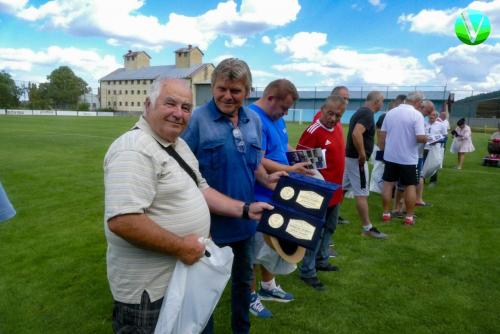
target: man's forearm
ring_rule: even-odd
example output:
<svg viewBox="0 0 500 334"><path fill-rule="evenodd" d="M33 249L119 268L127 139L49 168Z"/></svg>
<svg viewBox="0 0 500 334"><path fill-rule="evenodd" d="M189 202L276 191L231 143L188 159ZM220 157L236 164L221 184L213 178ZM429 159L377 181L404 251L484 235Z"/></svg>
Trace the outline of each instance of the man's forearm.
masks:
<svg viewBox="0 0 500 334"><path fill-rule="evenodd" d="M108 222L108 227L112 232L133 244L143 248L153 250L170 255L177 256L181 253L183 246L183 242L182 238L164 229L154 222L144 214L127 214L111 218Z"/></svg>
<svg viewBox="0 0 500 334"><path fill-rule="evenodd" d="M242 216L244 203L241 201L233 199L223 194L212 188L208 188L203 191L203 194L207 203L211 213L225 216L238 218Z"/></svg>

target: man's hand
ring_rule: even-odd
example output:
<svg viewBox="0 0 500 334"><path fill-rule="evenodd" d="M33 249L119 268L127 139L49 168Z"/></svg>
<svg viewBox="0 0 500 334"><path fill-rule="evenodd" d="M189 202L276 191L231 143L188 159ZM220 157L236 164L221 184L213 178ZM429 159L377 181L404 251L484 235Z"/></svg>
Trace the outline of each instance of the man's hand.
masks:
<svg viewBox="0 0 500 334"><path fill-rule="evenodd" d="M204 254L205 249L205 245L198 241L199 237L193 234L190 234L182 239L182 248L179 252L178 257L179 260L186 264L191 265L198 261Z"/></svg>
<svg viewBox="0 0 500 334"><path fill-rule="evenodd" d="M292 166L290 171L306 175L313 176L315 175L314 171L311 169L307 168L307 166L311 166L312 164L309 162L301 162L297 163Z"/></svg>
<svg viewBox="0 0 500 334"><path fill-rule="evenodd" d="M364 166L364 165L366 161L366 156L363 152L363 154L360 154L358 160L360 166Z"/></svg>
<svg viewBox="0 0 500 334"><path fill-rule="evenodd" d="M272 190L274 190L280 177L283 176L287 176L288 174L287 172L283 171L279 171L271 174L268 174L267 178L266 187Z"/></svg>
<svg viewBox="0 0 500 334"><path fill-rule="evenodd" d="M254 220L260 220L261 217L264 210L270 210L274 209L274 207L268 203L262 202L255 202L250 204L249 211L249 217Z"/></svg>

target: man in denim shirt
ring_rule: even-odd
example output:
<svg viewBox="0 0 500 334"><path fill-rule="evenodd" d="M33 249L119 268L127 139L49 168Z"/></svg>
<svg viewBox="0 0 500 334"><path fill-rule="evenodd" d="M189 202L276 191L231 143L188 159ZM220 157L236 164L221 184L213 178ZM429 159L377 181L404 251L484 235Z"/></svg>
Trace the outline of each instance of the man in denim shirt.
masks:
<svg viewBox="0 0 500 334"><path fill-rule="evenodd" d="M188 127L182 136L198 159L200 171L210 186L228 196L249 203L255 201L253 189L256 181L269 186L281 173L268 175L260 163L262 157L261 150L261 124L258 114L242 106L245 98L249 95L252 83L251 73L246 63L240 59L228 58L219 63L212 75L212 90L213 98L210 102L194 111ZM230 246L235 254L232 270L232 288L231 297L232 317L231 322L233 333L248 333L250 328L249 311L253 258L253 239L256 229L256 222L251 219L245 214L239 219L225 217L211 213L211 237L218 246ZM204 333L211 331L212 323L211 320Z"/></svg>

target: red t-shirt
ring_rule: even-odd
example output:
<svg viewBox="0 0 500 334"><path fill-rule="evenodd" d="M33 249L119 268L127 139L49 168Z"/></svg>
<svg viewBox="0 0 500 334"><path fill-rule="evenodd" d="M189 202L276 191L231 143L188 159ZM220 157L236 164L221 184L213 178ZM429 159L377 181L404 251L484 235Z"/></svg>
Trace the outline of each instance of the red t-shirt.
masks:
<svg viewBox="0 0 500 334"><path fill-rule="evenodd" d="M297 149L316 148L326 149L326 160L327 168L319 170L325 180L331 182L342 185L345 163L345 145L343 129L340 121L331 129L324 127L318 119L306 129L301 136L297 145ZM341 202L343 197L342 188L338 188L329 203L329 206L333 206Z"/></svg>
<svg viewBox="0 0 500 334"><path fill-rule="evenodd" d="M312 123L313 121L313 123L315 122L319 119L321 114L321 110L319 111L314 115Z"/></svg>

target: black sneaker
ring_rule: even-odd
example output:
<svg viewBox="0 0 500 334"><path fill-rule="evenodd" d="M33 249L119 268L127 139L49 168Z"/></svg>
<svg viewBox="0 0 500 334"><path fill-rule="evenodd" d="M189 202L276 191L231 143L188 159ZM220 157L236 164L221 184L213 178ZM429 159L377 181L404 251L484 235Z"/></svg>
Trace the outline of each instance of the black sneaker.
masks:
<svg viewBox="0 0 500 334"><path fill-rule="evenodd" d="M318 266L317 264L316 269L318 271L327 271L325 272L339 271L339 267L328 263L329 264Z"/></svg>
<svg viewBox="0 0 500 334"><path fill-rule="evenodd" d="M325 290L325 287L323 283L321 283L317 277L312 277L308 278L304 277L300 277L302 281L304 281L306 284L319 291L321 291Z"/></svg>
<svg viewBox="0 0 500 334"><path fill-rule="evenodd" d="M368 231L364 231L363 229L362 235L365 236L371 237L377 239L386 239L387 237L388 236L384 233L380 232L377 228L373 227Z"/></svg>

